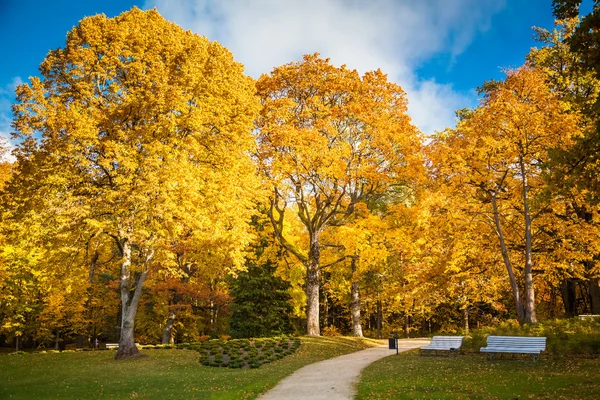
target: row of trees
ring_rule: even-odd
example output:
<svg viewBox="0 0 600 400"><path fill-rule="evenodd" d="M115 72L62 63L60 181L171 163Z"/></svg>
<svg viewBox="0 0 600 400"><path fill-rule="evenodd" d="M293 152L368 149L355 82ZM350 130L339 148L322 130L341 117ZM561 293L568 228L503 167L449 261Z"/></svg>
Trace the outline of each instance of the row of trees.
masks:
<svg viewBox="0 0 600 400"><path fill-rule="evenodd" d="M333 325L361 337L365 326L381 335L383 324L393 328L448 329L460 319L465 325L515 317L522 323L535 323L539 317L600 311L598 210L597 203L598 71L570 42L580 43L581 29L577 18L561 19L554 32L536 30L542 47L532 50L524 66L508 72L505 80L484 83L480 107L458 111L458 126L425 139L408 118L406 94L379 70L363 74L334 65L315 54L277 68L254 83L226 49L164 20L157 12L134 9L112 19L101 16L85 18L69 33L65 48L51 51L41 66L41 76L18 88L14 114L15 135L20 139L15 164L3 166L0 272L0 328L7 339L25 338L43 343L66 333L83 337L118 334L120 344L117 358L136 356L135 335L147 340L195 340L201 335L227 331L223 314L233 295L231 332L240 336L267 335L304 319L308 335L320 335L322 326ZM554 3L558 17L579 4Z"/></svg>

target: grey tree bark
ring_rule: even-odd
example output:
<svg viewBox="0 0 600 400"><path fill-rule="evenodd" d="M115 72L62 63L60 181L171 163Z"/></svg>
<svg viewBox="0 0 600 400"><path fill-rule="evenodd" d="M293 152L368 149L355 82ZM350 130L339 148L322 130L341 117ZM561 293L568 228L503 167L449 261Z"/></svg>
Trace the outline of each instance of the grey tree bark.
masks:
<svg viewBox="0 0 600 400"><path fill-rule="evenodd" d="M310 241L309 256L307 261L305 264L307 271L306 287L307 301L306 318L307 316L307 336L320 336L320 325L319 323L320 315L320 252L319 231L309 233Z"/></svg>
<svg viewBox="0 0 600 400"><path fill-rule="evenodd" d="M351 312L353 331L353 335L357 337L363 337L363 333L361 323L361 307L359 282L356 279L355 275L357 267L357 255L351 258L352 277L351 296Z"/></svg>
<svg viewBox="0 0 600 400"><path fill-rule="evenodd" d="M163 332L162 337L161 343L164 344L172 344L173 342L172 332L174 323L176 319L176 314L174 311L170 311L167 317L167 318Z"/></svg>
<svg viewBox="0 0 600 400"><path fill-rule="evenodd" d="M382 307L382 302L379 298L376 303L377 313L377 319L376 317L377 323L377 335L378 339L381 339L382 337L383 314Z"/></svg>
<svg viewBox="0 0 600 400"><path fill-rule="evenodd" d="M123 359L142 356L135 344L134 336L135 320L138 305L142 292L143 284L147 275L147 270L140 272L137 274L132 274L131 268L132 258L132 251L130 243L126 238L120 241L120 247L123 258L121 266L120 288L121 302L121 315L122 313L119 346L114 359ZM154 255L151 251L146 257L146 265Z"/></svg>
<svg viewBox="0 0 600 400"><path fill-rule="evenodd" d="M525 225L525 266L524 270L525 292L525 322L530 323L536 323L537 319L535 301L535 292L533 282L532 244L531 223L531 216L529 206L529 193L528 178L523 156L522 152L519 158L520 170L521 172L523 201Z"/></svg>
<svg viewBox="0 0 600 400"><path fill-rule="evenodd" d="M496 196L495 192L489 194L490 195L493 208L494 220L497 235L498 235L501 252L508 273L513 295L518 320L522 325L525 320L525 316L522 301L520 296L520 292L513 269L504 237L502 226L500 219Z"/></svg>

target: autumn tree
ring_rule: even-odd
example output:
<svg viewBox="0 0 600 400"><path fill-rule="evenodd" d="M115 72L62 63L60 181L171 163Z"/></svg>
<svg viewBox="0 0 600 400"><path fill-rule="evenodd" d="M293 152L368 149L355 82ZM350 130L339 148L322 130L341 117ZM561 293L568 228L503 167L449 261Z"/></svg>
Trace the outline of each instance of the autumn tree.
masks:
<svg viewBox="0 0 600 400"><path fill-rule="evenodd" d="M473 206L476 188L462 184L454 185L440 169L440 164L445 164L448 160L447 154L438 147L438 136L444 136L443 132L438 134L426 150L426 156L430 161L430 181L415 208L413 217L407 220L414 228L405 230L410 233L408 240L414 242L412 262L420 265L415 271L411 289L424 317L435 326L446 329L455 324L457 320L462 320L463 333L467 334L470 328L470 321L476 319L481 320L485 311L501 312L507 310L502 301L511 290L506 281L506 274L501 265L502 259L497 250L497 239L488 226L489 221L477 212L472 212L478 208Z"/></svg>
<svg viewBox="0 0 600 400"><path fill-rule="evenodd" d="M594 6L590 14L583 16L581 23L577 26L572 35L565 38L565 41L574 53L578 53L582 56L582 60L589 70L594 70L600 77L600 51L598 45L600 42L600 36L598 29L600 26L600 1L594 0ZM553 14L560 20L567 20L579 17L582 0L552 0Z"/></svg>
<svg viewBox="0 0 600 400"><path fill-rule="evenodd" d="M594 204L600 203L600 174L598 169L600 149L600 99L598 95L598 90L594 87L592 77L597 81L600 77L600 29L600 4L598 0L594 0L594 7L590 13L581 17L580 23L579 16L582 0L552 0L554 16L567 25L566 33L560 36L563 46L552 46L552 50L546 49L556 54L565 53L568 48L568 62L563 64L563 72L554 71L550 76L550 80L554 82L553 75L563 77L562 84L566 93L578 92L582 95L576 103L586 117L593 125L593 129L587 129L572 151L568 152L564 160L565 168L570 172L569 182L577 185L581 190L586 192L588 201ZM581 107L583 103L591 107ZM564 87L569 83L571 87Z"/></svg>
<svg viewBox="0 0 600 400"><path fill-rule="evenodd" d="M175 322L181 313L201 308L196 314L207 322L205 331L215 334L218 330L218 321L222 320L221 309L231 301L227 293L227 275L238 262L232 258L233 255L227 249L233 245L231 238L227 240L223 237L212 238L201 232L189 231L182 235L172 238L169 244L170 256L163 260L154 285L154 292L164 292L168 309L162 337L163 344L169 343L173 339L172 330ZM193 306L193 305L206 304L203 306Z"/></svg>
<svg viewBox="0 0 600 400"><path fill-rule="evenodd" d="M46 179L44 171L36 168L37 156L29 160L21 160L0 194L0 207L1 217L0 268L3 272L1 304L5 314L2 325L4 331L11 336L41 342L64 334L66 330L82 332L83 326L80 305L86 300L79 289L85 290L85 278L81 281L81 254L73 250L77 247L79 231L72 214L68 210L71 199L69 195L40 184L41 180Z"/></svg>
<svg viewBox="0 0 600 400"><path fill-rule="evenodd" d="M344 261L332 266L329 272L330 278L327 287L333 296L349 310L352 330L352 334L359 337L363 337L362 316L362 306L361 287L366 283L366 276L372 273L379 273L388 262L389 253L388 246L390 237L397 238L381 216L369 210L366 204L360 203L355 207L355 211L344 226L334 227L326 232L323 239L330 249L326 259L333 260L346 257Z"/></svg>
<svg viewBox="0 0 600 400"><path fill-rule="evenodd" d="M50 51L40 68L41 78L35 77L17 89L18 101L14 108L14 128L22 141L17 154L18 162L35 159L35 168L48 176L39 183L70 196L71 214L91 231L96 231L111 238L120 258L119 282L122 320L117 358L135 357L138 353L134 343L134 321L144 282L167 237L187 229L229 243L225 247L238 265L242 259L240 251L249 239L246 221L251 209L254 184L253 166L248 156L254 145L250 132L257 107L252 80L244 75L242 65L234 61L230 53L218 43L208 41L165 20L155 10L143 11L135 8L114 18L98 15L84 19L68 33L66 47Z"/></svg>
<svg viewBox="0 0 600 400"><path fill-rule="evenodd" d="M574 138L572 145L567 148L554 150L546 167L546 178L549 184L548 193L554 200L553 212L563 221L559 229L554 229L555 242L554 247L562 250L562 258L555 261L560 267L548 283L561 293L566 315L574 315L585 312L600 313L600 293L599 276L596 266L598 255L596 250L597 232L600 228L597 216L599 209L597 198L597 170L595 161L598 143L596 104L600 91L600 81L597 75L587 64L586 55L572 50L569 42L578 29L579 17L556 21L556 28L550 31L536 27L536 36L542 47L533 49L527 57L529 61L545 74L549 86L571 108L582 114L579 123L582 132L581 136Z"/></svg>
<svg viewBox="0 0 600 400"><path fill-rule="evenodd" d="M380 70L361 75L343 66L338 68L314 54L304 56L301 61L275 68L271 74L261 76L257 85L263 108L257 123L260 166L266 175L272 191L269 213L276 233L284 248L304 264L306 272L307 316L307 335L320 335L319 318L319 296L321 265L321 235L327 227L343 225L353 213L356 204L385 193L393 186L410 185L415 164L419 164L419 134L407 115L405 94L399 86L390 82ZM299 248L286 239L284 223L291 204L307 232L307 248Z"/></svg>
<svg viewBox="0 0 600 400"><path fill-rule="evenodd" d="M544 73L526 66L509 72L505 81L489 85L479 108L467 115L454 131L444 139L448 147L445 155L449 178L477 189L473 199L480 204L480 213L488 218L497 236L499 248L506 267L513 292L516 309L520 323L537 321L533 277L534 271L534 245L546 234L542 225L535 222L550 222L542 218L547 210L547 203L542 195L541 164L548 160L548 149L569 146L572 137L578 134L576 114L569 113L556 94L546 85ZM514 268L515 259L523 263L524 294L522 295ZM516 241L514 246L510 246L507 230ZM535 252L539 255L539 246Z"/></svg>

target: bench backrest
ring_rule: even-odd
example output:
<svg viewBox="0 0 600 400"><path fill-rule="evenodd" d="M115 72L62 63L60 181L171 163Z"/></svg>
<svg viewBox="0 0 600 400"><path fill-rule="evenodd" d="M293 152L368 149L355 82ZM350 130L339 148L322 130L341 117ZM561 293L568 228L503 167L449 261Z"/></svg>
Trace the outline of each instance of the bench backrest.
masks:
<svg viewBox="0 0 600 400"><path fill-rule="evenodd" d="M437 342L441 342L456 343L461 344L464 337L462 336L434 336L432 339L432 343Z"/></svg>
<svg viewBox="0 0 600 400"><path fill-rule="evenodd" d="M425 347L432 348L456 348L456 349L460 348L462 344L463 336L434 336L430 344Z"/></svg>
<svg viewBox="0 0 600 400"><path fill-rule="evenodd" d="M546 346L546 337L529 337L507 336L488 336L487 341L487 346L495 348L514 348L534 350L545 350Z"/></svg>

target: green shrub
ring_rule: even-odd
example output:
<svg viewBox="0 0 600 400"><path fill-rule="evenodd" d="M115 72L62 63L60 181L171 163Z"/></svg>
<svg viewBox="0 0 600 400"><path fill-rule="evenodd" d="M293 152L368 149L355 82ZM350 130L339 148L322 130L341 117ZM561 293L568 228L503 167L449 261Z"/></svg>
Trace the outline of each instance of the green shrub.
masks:
<svg viewBox="0 0 600 400"><path fill-rule="evenodd" d="M200 345L193 345L189 348L195 350L200 354L200 358L199 362L204 365L217 366L224 366L232 368L240 368L245 366L258 365L277 360L294 353L298 349L300 342L298 338L284 337L279 338L260 339L256 339L250 340L246 339L216 340L211 340Z"/></svg>
<svg viewBox="0 0 600 400"><path fill-rule="evenodd" d="M227 365L227 367L232 368L239 368L243 367L244 364L243 363L241 360L230 360Z"/></svg>

